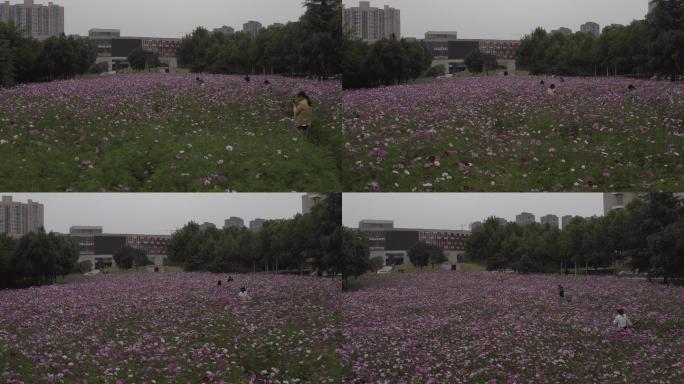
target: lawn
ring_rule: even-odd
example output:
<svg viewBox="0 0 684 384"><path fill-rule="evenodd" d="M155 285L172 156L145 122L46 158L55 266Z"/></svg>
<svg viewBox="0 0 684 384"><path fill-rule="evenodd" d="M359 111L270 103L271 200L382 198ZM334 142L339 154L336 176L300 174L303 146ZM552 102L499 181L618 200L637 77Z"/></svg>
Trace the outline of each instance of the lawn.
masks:
<svg viewBox="0 0 684 384"><path fill-rule="evenodd" d="M339 345L339 284L328 279L288 276L233 275L235 281L227 284L225 275L170 273L136 273L93 277L70 284L11 291L0 291L0 382L7 383L200 383L339 383L346 373L335 350ZM253 299L247 302L239 301L236 294L241 286L247 286ZM223 288L215 287L219 278L223 279Z"/></svg>
<svg viewBox="0 0 684 384"><path fill-rule="evenodd" d="M262 192L295 190L329 192L341 190L338 158L341 151L341 119L337 117L341 95L340 82L320 82L269 76L270 85L263 84L266 77L256 76L248 84L239 76L202 75L206 83L201 87L195 80L195 74L148 74L101 76L97 78L26 85L0 90L0 190L97 192L102 191L239 191ZM315 113L314 128L305 136L294 130L291 102L300 89L306 91L314 102Z"/></svg>
<svg viewBox="0 0 684 384"><path fill-rule="evenodd" d="M541 191L678 191L684 188L684 84L623 79L568 78L563 82L555 78L490 76L486 77L441 79L428 83L347 92L343 97L344 135L345 149L341 159L344 191L514 191L518 192ZM546 94L551 82L557 86L555 95ZM629 92L628 84L636 85L636 91Z"/></svg>
<svg viewBox="0 0 684 384"><path fill-rule="evenodd" d="M684 305L684 288L650 284L646 282L612 277L575 277L481 273L438 272L430 274L393 274L367 277L361 280L363 286L345 294L342 303L344 343L340 353L353 371L347 383L604 383L680 383L684 374L684 321L681 316ZM634 323L634 329L619 332L611 326L617 308L624 308ZM571 301L560 303L556 296L558 283L564 285Z"/></svg>

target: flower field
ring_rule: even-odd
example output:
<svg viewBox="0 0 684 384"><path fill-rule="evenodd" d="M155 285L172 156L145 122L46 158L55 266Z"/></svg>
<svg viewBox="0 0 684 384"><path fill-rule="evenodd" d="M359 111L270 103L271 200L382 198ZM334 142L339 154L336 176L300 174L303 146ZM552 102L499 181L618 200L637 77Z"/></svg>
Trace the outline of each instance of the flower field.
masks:
<svg viewBox="0 0 684 384"><path fill-rule="evenodd" d="M299 79L269 77L270 85L264 85L265 77L255 76L249 84L240 77L204 75L205 84L200 86L193 75L143 74L26 85L0 91L0 190L45 191L224 191L228 190L257 192L302 190L341 191L336 154L340 148L341 120L338 115L341 86L336 82L323 83ZM292 113L292 99L302 89L314 100L316 112L315 126L307 137L295 131Z"/></svg>
<svg viewBox="0 0 684 384"><path fill-rule="evenodd" d="M653 285L643 281L605 277L526 276L491 273L462 273L396 274L367 278L362 289L343 296L343 346L341 353L346 363L352 366L354 374L348 378L347 383L668 383L681 384L684 373L684 288ZM611 327L616 308L623 308L635 324L632 330L618 331ZM556 296L558 283L564 285L570 301L561 303Z"/></svg>
<svg viewBox="0 0 684 384"><path fill-rule="evenodd" d="M0 383L202 383L339 383L343 375L341 361L335 350L339 343L339 285L332 280L303 277L234 275L235 281L227 284L226 276L170 273L166 274L135 274L101 277L71 284L12 291L0 291ZM237 293L240 286L246 286L253 298L249 301L238 301ZM223 278L223 288L216 288L218 278Z"/></svg>
<svg viewBox="0 0 684 384"><path fill-rule="evenodd" d="M358 191L576 191L656 190L677 191L684 189L684 85L664 82L611 79L571 78L565 80L545 78L545 85L540 84L541 77L483 77L439 80L435 82L348 92L343 97L345 153L342 160L345 190ZM555 94L550 96L546 90L552 82L557 86ZM633 82L637 90L631 93L627 86Z"/></svg>

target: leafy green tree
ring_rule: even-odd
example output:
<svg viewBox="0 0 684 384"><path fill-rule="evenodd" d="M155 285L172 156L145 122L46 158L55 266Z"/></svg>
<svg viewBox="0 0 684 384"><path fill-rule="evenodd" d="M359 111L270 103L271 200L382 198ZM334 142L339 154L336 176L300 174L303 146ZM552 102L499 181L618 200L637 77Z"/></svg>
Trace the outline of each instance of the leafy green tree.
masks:
<svg viewBox="0 0 684 384"><path fill-rule="evenodd" d="M135 262L136 256L138 251L136 249L126 246L120 249L115 253L113 257L117 267L121 269L126 270L133 268Z"/></svg>
<svg viewBox="0 0 684 384"><path fill-rule="evenodd" d="M79 262L77 267L79 273L84 274L93 270L93 263L89 260L85 260L81 262Z"/></svg>
<svg viewBox="0 0 684 384"><path fill-rule="evenodd" d="M650 41L649 51L650 65L660 78L667 76L674 81L679 76L684 74L684 0L657 0L657 7L647 16L648 28L648 37Z"/></svg>
<svg viewBox="0 0 684 384"><path fill-rule="evenodd" d="M647 237L649 248L651 252L651 266L655 269L662 270L667 283L668 278L676 276L680 277L684 277L684 220L680 220L667 226L661 231Z"/></svg>
<svg viewBox="0 0 684 384"><path fill-rule="evenodd" d="M446 260L443 249L437 246L431 245L424 242L419 242L412 247L408 252L409 259L414 266L422 268L426 266L430 263L434 265L445 262Z"/></svg>
<svg viewBox="0 0 684 384"><path fill-rule="evenodd" d="M159 55L153 52L138 48L131 52L127 58L130 65L132 69L139 70L145 70L151 68L159 67L161 63L159 59Z"/></svg>

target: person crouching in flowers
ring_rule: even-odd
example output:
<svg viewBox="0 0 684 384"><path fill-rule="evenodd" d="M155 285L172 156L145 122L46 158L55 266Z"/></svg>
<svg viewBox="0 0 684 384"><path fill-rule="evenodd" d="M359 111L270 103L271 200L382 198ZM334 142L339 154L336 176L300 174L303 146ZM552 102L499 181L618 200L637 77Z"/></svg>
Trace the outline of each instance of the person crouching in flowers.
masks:
<svg viewBox="0 0 684 384"><path fill-rule="evenodd" d="M615 326L620 330L623 330L628 328L632 326L632 323L630 319L625 314L624 310L622 309L617 309L617 314L614 319L613 324Z"/></svg>
<svg viewBox="0 0 684 384"><path fill-rule="evenodd" d="M306 93L302 91L297 95L297 99L293 100L293 109L294 117L297 128L300 132L307 132L310 127L312 123L313 117L312 103L310 98Z"/></svg>
<svg viewBox="0 0 684 384"><path fill-rule="evenodd" d="M239 299L243 301L247 301L251 300L251 298L245 287L242 287L241 286L240 291L238 294Z"/></svg>

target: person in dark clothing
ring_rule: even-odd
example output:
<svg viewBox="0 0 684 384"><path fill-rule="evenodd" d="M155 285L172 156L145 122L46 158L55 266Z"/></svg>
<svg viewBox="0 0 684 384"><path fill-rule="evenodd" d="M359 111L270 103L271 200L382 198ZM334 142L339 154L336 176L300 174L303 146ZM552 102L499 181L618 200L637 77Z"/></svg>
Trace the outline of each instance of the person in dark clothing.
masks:
<svg viewBox="0 0 684 384"><path fill-rule="evenodd" d="M251 79L249 75L247 74L244 79L245 81L249 83L250 81L251 83Z"/></svg>
<svg viewBox="0 0 684 384"><path fill-rule="evenodd" d="M217 283L217 287L221 287L222 286L222 282L220 279Z"/></svg>
<svg viewBox="0 0 684 384"><path fill-rule="evenodd" d="M565 295L565 291L563 286L562 285L558 285L558 291L559 301L563 302L564 301L566 300Z"/></svg>
<svg viewBox="0 0 684 384"><path fill-rule="evenodd" d="M540 85L545 85L545 81L543 80L541 80L540 83Z"/></svg>

